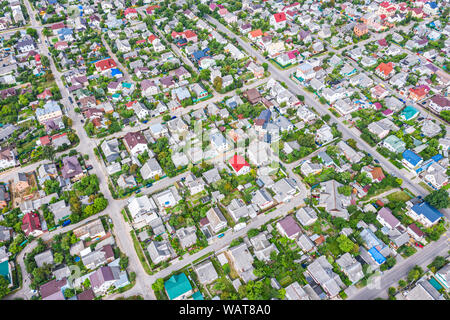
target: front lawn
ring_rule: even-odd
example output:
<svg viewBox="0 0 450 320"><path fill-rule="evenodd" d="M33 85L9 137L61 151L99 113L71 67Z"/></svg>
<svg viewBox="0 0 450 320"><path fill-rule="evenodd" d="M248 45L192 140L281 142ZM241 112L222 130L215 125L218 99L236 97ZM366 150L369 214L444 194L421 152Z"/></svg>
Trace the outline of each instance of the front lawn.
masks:
<svg viewBox="0 0 450 320"><path fill-rule="evenodd" d="M403 191L397 191L399 192L395 192L387 196L387 198L389 201L393 201L406 202L410 200L411 198L410 196Z"/></svg>

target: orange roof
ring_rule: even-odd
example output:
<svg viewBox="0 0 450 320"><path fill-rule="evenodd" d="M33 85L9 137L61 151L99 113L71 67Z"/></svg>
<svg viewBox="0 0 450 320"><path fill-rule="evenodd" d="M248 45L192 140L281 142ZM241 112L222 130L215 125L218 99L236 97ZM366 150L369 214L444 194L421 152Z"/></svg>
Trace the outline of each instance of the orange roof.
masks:
<svg viewBox="0 0 450 320"><path fill-rule="evenodd" d="M429 91L428 87L424 86L419 86L421 87L411 88L410 91L413 95L414 94L419 97L425 96L428 92Z"/></svg>
<svg viewBox="0 0 450 320"><path fill-rule="evenodd" d="M376 167L372 170L371 174L374 180L382 181L385 177L385 176L382 169L380 167Z"/></svg>
<svg viewBox="0 0 450 320"><path fill-rule="evenodd" d="M41 146L42 145L48 145L50 144L50 140L48 136L42 136L44 137L40 137Z"/></svg>
<svg viewBox="0 0 450 320"><path fill-rule="evenodd" d="M393 65L392 62L388 62L390 63L380 63L380 65L375 69L385 74L385 76L387 76L391 73L393 69Z"/></svg>
<svg viewBox="0 0 450 320"><path fill-rule="evenodd" d="M254 30L250 32L250 36L254 38L262 36L263 34L261 29L256 29L258 30Z"/></svg>
<svg viewBox="0 0 450 320"><path fill-rule="evenodd" d="M196 33L191 30L188 30L184 32L185 39L186 38L192 38L197 36Z"/></svg>

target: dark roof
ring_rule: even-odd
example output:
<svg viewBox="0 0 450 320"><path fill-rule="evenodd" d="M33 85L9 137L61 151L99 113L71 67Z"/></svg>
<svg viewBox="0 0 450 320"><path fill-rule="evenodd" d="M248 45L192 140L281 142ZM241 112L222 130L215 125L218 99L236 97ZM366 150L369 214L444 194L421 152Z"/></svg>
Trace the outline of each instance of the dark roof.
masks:
<svg viewBox="0 0 450 320"><path fill-rule="evenodd" d="M288 216L278 222L283 229L287 235L289 237L301 231L300 227L299 226L293 218L292 216Z"/></svg>
<svg viewBox="0 0 450 320"><path fill-rule="evenodd" d="M111 245L106 245L100 250L104 252L105 252L105 258L107 259L113 257L114 257L114 253L113 249Z"/></svg>
<svg viewBox="0 0 450 320"><path fill-rule="evenodd" d="M128 146L128 147L132 149L133 148L137 145L140 144L147 144L147 142L144 136L141 132L129 132L124 136L124 140Z"/></svg>
<svg viewBox="0 0 450 320"><path fill-rule="evenodd" d="M40 286L39 289L41 295L43 299L44 299L59 292L61 292L61 288L67 284L67 280L64 278L60 280L59 281L55 279Z"/></svg>
<svg viewBox="0 0 450 320"><path fill-rule="evenodd" d="M63 167L61 171L64 178L71 178L76 176L83 172L83 171L79 162L76 156L70 156L72 157L67 157L63 159Z"/></svg>
<svg viewBox="0 0 450 320"><path fill-rule="evenodd" d="M98 287L100 286L107 281L114 280L114 276L110 267L106 266L105 266L98 269L93 273L89 277L93 288L94 287Z"/></svg>
<svg viewBox="0 0 450 320"><path fill-rule="evenodd" d="M257 102L261 99L261 95L259 91L255 88L253 88L248 90L247 90L245 94L246 98L252 103L256 103Z"/></svg>
<svg viewBox="0 0 450 320"><path fill-rule="evenodd" d="M413 223L409 225L408 228L412 230L414 233L420 237L424 236L424 233L418 228L416 224Z"/></svg>
<svg viewBox="0 0 450 320"><path fill-rule="evenodd" d="M95 295L92 289L88 289L77 295L77 300L93 300L95 297Z"/></svg>

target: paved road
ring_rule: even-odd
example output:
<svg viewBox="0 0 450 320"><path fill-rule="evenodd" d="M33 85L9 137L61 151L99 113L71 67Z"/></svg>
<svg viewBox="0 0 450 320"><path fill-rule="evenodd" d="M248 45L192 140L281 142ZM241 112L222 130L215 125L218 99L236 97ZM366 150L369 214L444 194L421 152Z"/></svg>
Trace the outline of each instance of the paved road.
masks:
<svg viewBox="0 0 450 320"><path fill-rule="evenodd" d="M217 93L211 98L185 108L180 108L170 113L172 116L181 117L189 112L194 111L205 108L210 104L215 103L222 101L226 97L230 97L234 95L237 90L244 90L258 87L264 84L268 79L260 79L256 81L243 86L242 88L236 89L225 94L219 94ZM119 132L112 135L100 138L90 138L94 141L99 144L102 140L114 137L117 138L123 137L126 133L145 130L156 123L162 123L162 117L155 117L150 119L146 124L139 122L133 127L127 126Z"/></svg>
<svg viewBox="0 0 450 320"><path fill-rule="evenodd" d="M417 252L412 256L396 264L392 269L385 271L380 279L380 286L374 290L367 287L359 290L347 298L350 300L371 300L378 297L387 298L387 291L390 286L398 287L398 280L406 278L409 272L415 265L419 265L425 270L427 265L431 263L436 256L447 256L450 248L450 237L447 235L443 235L437 242L433 242L421 249L419 247Z"/></svg>
<svg viewBox="0 0 450 320"><path fill-rule="evenodd" d="M245 228L235 232L224 234L226 235L206 248L190 256L185 255L182 260L175 263L155 274L151 276L152 282L159 278L168 276L172 272L180 269L206 254L212 251L217 252L226 247L235 239L246 236L247 231L253 228L258 228L272 219L284 216L291 210L296 207L298 208L304 204L303 200L306 196L306 189L304 186L298 195L289 202L281 205L275 210L267 214L261 214L250 222Z"/></svg>
<svg viewBox="0 0 450 320"><path fill-rule="evenodd" d="M100 191L109 202L107 209L102 213L108 213L113 222L117 245L129 258L129 271L135 272L137 282L135 286L143 295L145 299L156 299L150 290L144 290L143 285L140 279L144 278L146 274L136 254L130 234L130 227L123 219L121 212L124 202L113 199L108 188L107 179L108 176L103 166L97 159L93 150L96 145L87 135L79 120L81 116L75 112L68 99L68 93L61 80L61 74L56 68L52 59L50 58L50 67L62 95L61 103L65 106L69 116L73 121L74 125L74 129L82 142L76 150L89 155L90 161L93 167L91 173L96 174L99 179L99 185ZM41 52L50 57L48 49L44 44L44 38L37 22L32 14L30 14L32 27L38 29L39 39L40 39L39 48ZM32 12L29 1L25 0L24 2L28 12ZM25 292L30 290L25 285L20 292ZM19 264L23 264L23 256L18 258ZM25 269L22 269L25 278L27 276ZM52 233L46 235L49 237L54 235L53 231ZM56 232L61 232L64 230L59 228Z"/></svg>
<svg viewBox="0 0 450 320"><path fill-rule="evenodd" d="M368 152L375 156L380 162L384 170L392 174L393 173L398 176L403 180L403 186L407 188L415 194L424 196L429 193L420 186L411 182L409 177L402 171L397 168L363 140L359 136L359 131L350 129L338 118L328 110L328 106L321 104L318 100L317 96L301 88L297 83L290 79L286 71L281 71L267 61L269 66L269 71L275 79L285 83L290 91L304 96L306 104L314 107L317 112L322 116L328 114L331 118L331 123L336 123L340 132L342 132L344 140L351 138L356 141L359 148ZM259 52L248 43L244 41L229 30L218 21L210 16L206 16L206 19L216 25L219 30L228 34L231 38L235 38L245 50L262 62L266 60Z"/></svg>
<svg viewBox="0 0 450 320"><path fill-rule="evenodd" d="M211 251L217 251L227 246L232 240L245 235L250 228L256 228L273 218L284 215L293 208L302 205L307 191L305 187L300 183L301 193L289 202L281 205L275 210L266 215L260 215L243 229L237 232L229 233L222 238L206 248L173 264L167 268L151 276L146 273L137 257L130 234L131 228L129 224L124 222L121 211L126 204L126 200L116 200L112 198L107 185L107 175L103 163L98 161L93 151L97 141L88 137L80 122L81 116L75 113L68 99L68 94L61 80L61 75L56 68L51 58L51 65L51 69L62 95L62 102L74 124L74 128L82 142L76 150L89 155L93 168L91 172L99 176L100 190L109 202L108 208L103 212L88 219L95 219L99 214L108 213L114 223L114 232L118 246L129 258L130 263L129 270L136 273L136 286L122 296L128 296L140 293L146 299L155 299L150 285L157 279L166 276L172 272L179 269ZM287 84L289 89L295 93L305 95L305 102L314 106L323 114L330 114L325 106L320 104L309 94L300 88L284 74L269 64L269 69L276 77ZM238 39L242 47L253 54L262 61L265 61L262 56L246 43L212 18L207 19L212 19L219 29ZM150 188L145 188L144 193L151 193L164 188L172 184L181 177L167 178L156 183ZM44 45L44 40L40 27L36 21L33 14L30 14L32 26L38 30L40 40L39 47L42 52L50 57L48 50ZM87 223L87 219L78 224L55 230L54 232L45 234L43 239L50 239L54 234L68 231L82 223ZM345 137L351 137L355 138L353 133L331 114L332 118L340 127ZM26 297L29 291L26 272L24 267L24 287L15 295ZM23 266L23 256L32 250L36 241L27 246L18 258L19 264ZM119 63L127 79L132 81L126 69ZM28 11L32 12L29 2L25 0L25 5ZM423 190L417 189L411 185L410 190L414 192ZM358 142L364 146L365 142L357 137ZM112 57L114 57L109 47L105 44ZM209 100L204 104L213 102ZM409 180L404 179L407 184ZM260 85L257 82L254 86Z"/></svg>

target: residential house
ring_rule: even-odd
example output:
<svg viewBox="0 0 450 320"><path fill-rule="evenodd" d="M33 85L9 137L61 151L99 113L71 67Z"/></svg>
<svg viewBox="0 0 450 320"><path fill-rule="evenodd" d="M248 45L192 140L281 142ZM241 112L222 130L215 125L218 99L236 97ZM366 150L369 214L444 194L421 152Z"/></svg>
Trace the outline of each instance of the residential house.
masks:
<svg viewBox="0 0 450 320"><path fill-rule="evenodd" d="M347 252L347 253L343 254L340 258L336 260L336 262L340 267L344 273L349 279L352 283L356 283L364 277L364 275L361 263L354 258L351 254Z"/></svg>
<svg viewBox="0 0 450 320"><path fill-rule="evenodd" d="M423 224L427 228L431 227L439 222L443 216L441 212L426 202L421 202L423 203L413 205L410 210L405 213L415 220Z"/></svg>
<svg viewBox="0 0 450 320"><path fill-rule="evenodd" d="M72 181L76 181L80 179L81 179L85 174L79 162L78 161L77 156L70 156L63 158L63 166L61 170L61 174L63 178L67 179L71 179Z"/></svg>
<svg viewBox="0 0 450 320"><path fill-rule="evenodd" d="M217 234L218 233L223 229L227 227L227 221L218 207L212 207L211 209L206 212L206 216L210 224L212 231Z"/></svg>
<svg viewBox="0 0 450 320"><path fill-rule="evenodd" d="M254 268L252 264L254 260L252 255L249 251L247 246L244 242L238 245L227 249L227 254L230 261L230 265L239 275L245 283L251 280L256 280L256 277L253 272Z"/></svg>
<svg viewBox="0 0 450 320"><path fill-rule="evenodd" d="M309 207L302 207L297 211L296 216L297 220L304 226L308 226L313 224L317 219L317 214L313 208Z"/></svg>
<svg viewBox="0 0 450 320"><path fill-rule="evenodd" d="M192 287L188 279L184 273L181 273L176 275L172 275L172 277L164 283L165 290L170 300L185 300L188 296L192 295L193 291Z"/></svg>
<svg viewBox="0 0 450 320"><path fill-rule="evenodd" d="M132 155L136 156L139 154L149 150L147 145L147 141L142 133L138 131L139 132L129 132L124 136L123 141L126 148L128 152Z"/></svg>
<svg viewBox="0 0 450 320"><path fill-rule="evenodd" d="M286 217L277 222L276 226L281 235L293 240L295 240L301 232L301 228L300 227L291 215L290 215Z"/></svg>
<svg viewBox="0 0 450 320"><path fill-rule="evenodd" d="M335 217L340 217L347 220L350 217L346 208L350 203L350 197L342 195L338 192L338 188L344 186L338 182L334 180L329 180L321 184L320 196L318 207L324 207L328 213Z"/></svg>
<svg viewBox="0 0 450 320"><path fill-rule="evenodd" d="M329 297L332 298L337 296L341 290L343 286L342 282L337 274L333 272L333 268L331 264L327 261L326 257L322 255L309 265L307 267L307 271L310 276L321 286Z"/></svg>
<svg viewBox="0 0 450 320"><path fill-rule="evenodd" d="M196 243L197 239L196 231L197 231L196 227L194 226L190 226L192 227L187 227L181 228L176 231L176 234L180 242L180 244L183 249L187 249L187 248L192 246Z"/></svg>

